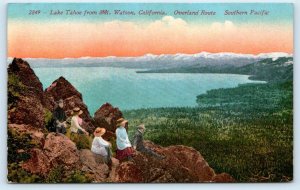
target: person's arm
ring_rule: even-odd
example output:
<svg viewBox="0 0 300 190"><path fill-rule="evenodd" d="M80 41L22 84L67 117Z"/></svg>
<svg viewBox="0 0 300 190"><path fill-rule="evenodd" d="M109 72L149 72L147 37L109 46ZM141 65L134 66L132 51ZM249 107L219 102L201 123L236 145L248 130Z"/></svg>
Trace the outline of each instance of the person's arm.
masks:
<svg viewBox="0 0 300 190"><path fill-rule="evenodd" d="M108 142L101 138L97 138L98 143L103 146L105 147L109 147L110 145Z"/></svg>
<svg viewBox="0 0 300 190"><path fill-rule="evenodd" d="M63 122L66 122L67 118L65 111L63 114Z"/></svg>
<svg viewBox="0 0 300 190"><path fill-rule="evenodd" d="M79 125L77 118L75 117L72 118L74 124L76 128L82 130L83 132L87 132Z"/></svg>

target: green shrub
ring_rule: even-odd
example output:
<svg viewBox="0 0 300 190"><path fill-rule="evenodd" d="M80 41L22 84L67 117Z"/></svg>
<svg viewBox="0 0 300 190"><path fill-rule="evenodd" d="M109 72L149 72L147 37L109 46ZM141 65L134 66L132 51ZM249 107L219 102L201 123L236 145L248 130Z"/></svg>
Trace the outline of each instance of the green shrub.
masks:
<svg viewBox="0 0 300 190"><path fill-rule="evenodd" d="M9 108L14 105L20 96L20 92L25 91L26 87L19 79L17 75L9 73L8 76L8 108Z"/></svg>
<svg viewBox="0 0 300 190"><path fill-rule="evenodd" d="M53 115L51 111L47 109L45 109L44 112L45 125L47 126L52 124Z"/></svg>
<svg viewBox="0 0 300 190"><path fill-rule="evenodd" d="M9 182L18 183L39 183L43 182L42 178L39 176L35 174L30 174L32 173L27 172L23 169L20 167L18 163L11 163L9 164L8 165L8 174L7 178Z"/></svg>
<svg viewBox="0 0 300 190"><path fill-rule="evenodd" d="M25 161L29 159L30 158L30 154L28 153L30 149L38 146L38 142L32 139L30 135L25 133L18 133L14 130L10 128L8 128L8 137L7 141L8 151L8 163L12 163L16 162ZM18 151L18 150L22 150L23 151Z"/></svg>
<svg viewBox="0 0 300 190"><path fill-rule="evenodd" d="M63 166L58 166L52 169L51 170L47 176L43 181L45 183L89 183L93 181L83 172L79 170L75 170L70 173L65 171L64 170Z"/></svg>
<svg viewBox="0 0 300 190"><path fill-rule="evenodd" d="M63 166L59 166L57 167L56 167L52 169L51 170L45 179L45 183L59 183L63 182Z"/></svg>
<svg viewBox="0 0 300 190"><path fill-rule="evenodd" d="M93 138L84 134L79 134L71 133L69 128L68 130L67 128L67 131L66 136L70 138L70 140L71 140L75 143L77 148L80 149L90 149L91 147L92 139Z"/></svg>
<svg viewBox="0 0 300 190"><path fill-rule="evenodd" d="M77 170L75 170L71 175L67 176L67 177L64 182L69 183L91 183L92 181L84 172Z"/></svg>

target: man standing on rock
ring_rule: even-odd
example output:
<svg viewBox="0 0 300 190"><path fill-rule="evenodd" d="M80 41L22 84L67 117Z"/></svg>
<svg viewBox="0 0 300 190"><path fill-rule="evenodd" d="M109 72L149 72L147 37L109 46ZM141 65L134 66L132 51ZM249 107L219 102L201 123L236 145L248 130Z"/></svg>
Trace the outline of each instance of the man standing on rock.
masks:
<svg viewBox="0 0 300 190"><path fill-rule="evenodd" d="M143 137L143 135L146 129L143 123L137 127L137 130L133 139L133 148L138 151L149 155L159 159L163 159L166 157L161 155L160 155L155 152L149 148L144 146Z"/></svg>
<svg viewBox="0 0 300 190"><path fill-rule="evenodd" d="M58 106L57 107L54 111L53 115L55 128L56 128L56 132L59 133L65 134L66 132L66 120L67 118L64 110L63 109L64 106L63 101L61 98L58 102Z"/></svg>

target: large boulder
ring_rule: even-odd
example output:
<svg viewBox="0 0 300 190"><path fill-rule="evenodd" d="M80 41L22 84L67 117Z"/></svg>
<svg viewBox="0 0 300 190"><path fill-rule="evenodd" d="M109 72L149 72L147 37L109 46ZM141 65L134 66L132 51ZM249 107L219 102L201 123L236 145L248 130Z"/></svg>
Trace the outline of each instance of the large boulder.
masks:
<svg viewBox="0 0 300 190"><path fill-rule="evenodd" d="M105 103L95 112L94 117L94 122L95 126L100 127L106 128L108 136L109 135L111 135L115 133L117 120L123 116L122 112L116 107L114 107L110 104L109 103Z"/></svg>
<svg viewBox="0 0 300 190"><path fill-rule="evenodd" d="M63 99L64 103L64 109L66 112L67 116L71 116L73 108L78 107L84 112L81 116L83 120L83 128L85 128L88 132L92 133L93 132L95 127L94 126L92 122L92 117L91 117L87 107L83 101L81 93L77 91L77 89L68 81L63 77L60 77L52 83L45 91L45 95L51 102L50 106L47 108L52 111L53 111L55 107L58 100Z"/></svg>
<svg viewBox="0 0 300 190"><path fill-rule="evenodd" d="M43 149L39 149L35 148L31 150L31 157L29 160L22 164L22 168L32 173L38 174L44 176L46 176L49 171L54 168L59 167L63 167L63 171L71 171L80 168L81 164L80 163L80 157L79 150L77 150L75 143L65 136L61 134L53 133L49 133L46 138Z"/></svg>
<svg viewBox="0 0 300 190"><path fill-rule="evenodd" d="M184 146L178 145L177 146L161 147L152 143L148 141L146 145L158 153L165 156L166 158L162 160L137 152L134 157L134 162L125 162L121 163L117 170L116 177L116 181L121 182L157 182L161 183L172 182L232 182L235 180L229 175L224 173L218 176L214 171L208 164L198 151L192 148Z"/></svg>
<svg viewBox="0 0 300 190"><path fill-rule="evenodd" d="M49 133L46 138L43 150L48 157L53 166L56 166L62 164L67 169L76 167L76 166L79 161L79 151L76 146L74 142L64 135L59 133Z"/></svg>
<svg viewBox="0 0 300 190"><path fill-rule="evenodd" d="M91 150L86 149L82 149L81 151L80 149L80 160L82 164L82 166L81 170L85 172L94 182L105 182L109 175L109 169L107 165L105 164L103 160L96 158L95 154L90 151Z"/></svg>

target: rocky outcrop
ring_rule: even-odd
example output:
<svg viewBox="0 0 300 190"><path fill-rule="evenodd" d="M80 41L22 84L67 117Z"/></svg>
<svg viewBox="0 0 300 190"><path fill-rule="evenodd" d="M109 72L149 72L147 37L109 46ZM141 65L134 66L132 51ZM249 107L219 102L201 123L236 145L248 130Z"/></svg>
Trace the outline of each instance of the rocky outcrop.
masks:
<svg viewBox="0 0 300 190"><path fill-rule="evenodd" d="M192 148L184 146L177 146L161 147L152 143L153 142L146 142L147 146L152 148L156 152L162 155L166 155L166 158L162 160L157 159L153 157L137 152L134 158L134 162L125 162L121 163L117 170L116 181L121 182L127 182L131 183L138 182L156 182L158 183L175 182L232 182L235 180L229 175L224 173L219 175L217 175L214 171L208 164L198 151Z"/></svg>
<svg viewBox="0 0 300 190"><path fill-rule="evenodd" d="M107 132L106 136L107 135L112 135L115 133L116 127L116 121L123 116L122 112L117 108L108 103L105 103L95 112L94 117L94 121L95 125L101 127L106 128Z"/></svg>
<svg viewBox="0 0 300 190"><path fill-rule="evenodd" d="M41 98L39 99L43 99L43 87L41 82L40 82L38 77L37 77L32 69L28 63L22 59L18 58L14 58L12 62L9 66L8 69L8 73L9 75L12 74L16 75L23 84L29 88L28 90L29 90L36 96Z"/></svg>
<svg viewBox="0 0 300 190"><path fill-rule="evenodd" d="M82 94L79 92L77 90L72 84L63 77L60 77L51 84L45 91L45 95L51 102L50 106L48 109L53 111L56 104L56 103L59 99L63 99L64 103L64 109L66 112L67 116L71 116L73 108L78 107L83 111L83 113L80 117L84 120L83 126L89 133L93 132L95 128L92 122L92 117L91 117L87 107L84 103L82 98Z"/></svg>
<svg viewBox="0 0 300 190"><path fill-rule="evenodd" d="M45 120L44 116L46 111L44 105L46 101L44 97L42 85L38 78L27 62L20 59L15 58L9 66L8 69L8 123L22 124L30 125L37 128L44 128L45 124Z"/></svg>
<svg viewBox="0 0 300 190"><path fill-rule="evenodd" d="M46 177L50 171L56 168L61 167L65 175L75 170L83 171L92 181L97 182L104 182L108 181L109 176L110 172L109 167L105 164L103 160L97 158L91 151L87 149L77 150L76 145L70 139L63 135L54 133L49 133L42 149L36 148L31 149L30 154L31 156L29 160L22 164L22 168L31 173Z"/></svg>

